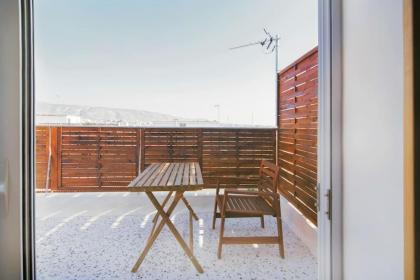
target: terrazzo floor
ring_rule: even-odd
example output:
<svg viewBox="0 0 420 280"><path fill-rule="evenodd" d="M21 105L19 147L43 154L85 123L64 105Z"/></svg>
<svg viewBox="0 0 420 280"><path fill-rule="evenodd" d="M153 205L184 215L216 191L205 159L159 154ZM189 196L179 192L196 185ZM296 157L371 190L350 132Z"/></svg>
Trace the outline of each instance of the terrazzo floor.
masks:
<svg viewBox="0 0 420 280"><path fill-rule="evenodd" d="M317 269L316 259L298 237L284 224L283 224L286 259L281 259L278 254L278 247L274 245L228 245L223 247L222 260L217 259L216 255L219 232L219 224L215 230L211 230L211 224L213 196L208 194L196 194L188 199L199 217L199 221L194 223L194 252L204 271L203 275L198 273L187 258L179 245L166 227L159 236L137 273L130 273L131 268L143 247L150 231L154 212L152 206L147 200L145 196L121 193L107 194L81 194L79 196L72 194L38 194L36 200L36 267L37 279L160 279L227 279L292 279L309 280L316 279ZM276 233L275 220L266 216L266 229L261 229L259 219L228 219L225 226L225 235L267 235ZM175 210L173 220L177 228L186 240L188 236L188 212L181 202Z"/></svg>

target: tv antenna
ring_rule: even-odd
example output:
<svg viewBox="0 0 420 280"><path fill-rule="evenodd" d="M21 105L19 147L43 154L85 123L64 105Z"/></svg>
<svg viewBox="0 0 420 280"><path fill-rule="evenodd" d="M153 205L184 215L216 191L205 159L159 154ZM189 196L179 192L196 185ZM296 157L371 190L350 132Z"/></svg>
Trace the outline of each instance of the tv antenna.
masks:
<svg viewBox="0 0 420 280"><path fill-rule="evenodd" d="M237 46L230 48L230 50L234 50L236 49L248 47L256 45L260 45L267 54L271 54L271 53L275 52L275 66L276 74L277 76L278 68L278 42L281 38L277 35L274 36L269 33L264 27L263 29L266 36L264 39L259 41L253 42L246 44Z"/></svg>

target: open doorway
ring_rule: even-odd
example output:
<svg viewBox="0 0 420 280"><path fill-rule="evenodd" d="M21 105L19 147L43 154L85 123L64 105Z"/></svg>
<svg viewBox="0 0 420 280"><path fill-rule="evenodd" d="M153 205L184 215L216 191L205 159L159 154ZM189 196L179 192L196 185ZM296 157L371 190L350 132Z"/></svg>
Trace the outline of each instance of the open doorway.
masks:
<svg viewBox="0 0 420 280"><path fill-rule="evenodd" d="M172 274L173 278L196 279L197 272L183 253L169 231L163 232L138 272L133 274L130 270L147 240L156 211L145 195L128 192L127 185L154 163L199 163L205 188L185 195L198 217L193 233L194 252L208 280L230 277L256 278L317 279L317 259L318 95L318 20L317 1L307 2L268 1L264 3L240 2L198 4L185 1L154 3L125 1L116 3L76 1L63 2L34 0L35 54L36 188L36 269L39 279L61 279L70 276L85 280L91 277L122 279ZM285 258L281 259L274 245L251 244L225 247L221 261L217 259L219 227L213 231L211 224L217 186L251 190L258 181L260 164L263 160L275 163L279 168L277 191L282 195L280 201ZM263 229L258 218L227 220L226 234L273 234L277 231L274 219L267 218ZM188 236L188 208L181 204L172 215L172 221L184 236ZM166 196L156 196L162 201Z"/></svg>

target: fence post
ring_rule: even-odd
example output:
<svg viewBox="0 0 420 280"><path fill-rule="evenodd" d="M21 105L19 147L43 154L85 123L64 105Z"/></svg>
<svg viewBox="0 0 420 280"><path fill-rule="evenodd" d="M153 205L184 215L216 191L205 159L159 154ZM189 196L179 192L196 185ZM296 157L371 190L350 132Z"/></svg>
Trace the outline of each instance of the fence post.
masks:
<svg viewBox="0 0 420 280"><path fill-rule="evenodd" d="M294 67L294 89L295 97L293 98L294 102L293 104L294 106L294 135L293 144L294 142L293 149L293 194L296 199L297 195L296 176L296 169L297 161L296 163L297 145L297 122L298 120L296 116L298 112L297 111L296 105L298 101L296 94L298 92L297 83L297 79L298 63L296 63Z"/></svg>
<svg viewBox="0 0 420 280"><path fill-rule="evenodd" d="M51 141L51 172L50 187L51 191L56 191L58 190L61 183L61 141L59 141L59 138L61 138L61 130L60 128L60 133L58 132L59 128L57 127L51 127L50 133L51 133L50 137ZM59 156L60 153L60 158Z"/></svg>
<svg viewBox="0 0 420 280"><path fill-rule="evenodd" d="M141 172L140 167L140 134L140 128L136 129L136 154L135 158L136 164L136 175L137 177L140 173Z"/></svg>
<svg viewBox="0 0 420 280"><path fill-rule="evenodd" d="M239 173L240 167L240 159L239 161L240 155L240 142L239 135L240 131L239 130L235 130L235 147L236 153L235 162L236 160L235 177L238 178L242 175ZM241 181L240 179L236 179L236 183L237 182L235 187L237 188L239 187L241 183L239 182Z"/></svg>
<svg viewBox="0 0 420 280"><path fill-rule="evenodd" d="M198 160L201 170L203 170L203 143L202 139L203 135L203 130L201 129L199 129L198 134L198 140L197 138L198 146Z"/></svg>
<svg viewBox="0 0 420 280"><path fill-rule="evenodd" d="M101 156L102 152L101 143L101 131L102 133L101 127L98 127L96 130L97 133L96 138L96 157L97 175L97 183L98 187L102 187L102 163Z"/></svg>
<svg viewBox="0 0 420 280"><path fill-rule="evenodd" d="M51 127L48 127L47 133L48 132L47 136L46 147L45 146L48 155L47 170L45 176L46 174L45 187L45 192L48 192L50 187L51 169L51 131ZM38 137L37 135L36 138Z"/></svg>
<svg viewBox="0 0 420 280"><path fill-rule="evenodd" d="M139 152L140 154L139 159L140 163L139 166L140 168L139 173L143 171L145 168L145 132L144 128L141 128L139 132L140 132L140 147Z"/></svg>
<svg viewBox="0 0 420 280"><path fill-rule="evenodd" d="M278 162L278 150L277 146L278 138L278 131L277 129L273 129L272 132L272 138L273 156L273 161L276 165L280 164Z"/></svg>
<svg viewBox="0 0 420 280"><path fill-rule="evenodd" d="M57 167L58 165L57 172L57 180L58 183L57 188L61 188L62 186L62 127L58 127L57 130Z"/></svg>

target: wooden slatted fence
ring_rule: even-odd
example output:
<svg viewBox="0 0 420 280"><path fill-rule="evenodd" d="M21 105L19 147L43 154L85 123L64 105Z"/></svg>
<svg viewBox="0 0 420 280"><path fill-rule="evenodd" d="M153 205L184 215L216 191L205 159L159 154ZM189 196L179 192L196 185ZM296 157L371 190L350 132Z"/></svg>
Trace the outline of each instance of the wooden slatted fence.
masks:
<svg viewBox="0 0 420 280"><path fill-rule="evenodd" d="M128 185L128 184L136 174L138 166L138 130L134 129L130 129L91 127L61 127L61 144L58 148L58 151L61 155L61 184L58 186L64 189L75 187L111 187Z"/></svg>
<svg viewBox="0 0 420 280"><path fill-rule="evenodd" d="M36 187L43 190L46 184L49 148L51 148L52 156L49 188L55 191L124 191L131 180L148 165L155 162L168 162L197 161L201 164L206 187L215 187L218 181L224 186L237 186L244 187L251 186L257 179L260 160L275 161L276 157L280 168L279 191L309 219L316 224L317 141L318 79L318 52L316 47L287 67L278 74L279 83L278 94L278 129L276 138L276 129L167 128L64 127L56 127L36 126Z"/></svg>
<svg viewBox="0 0 420 280"><path fill-rule="evenodd" d="M45 188L46 184L47 172L49 152L49 127L36 127L35 135L36 137L36 148L35 146L36 154L36 186L40 189Z"/></svg>
<svg viewBox="0 0 420 280"><path fill-rule="evenodd" d="M249 186L249 184L255 184L258 178L258 172L261 160L267 160L275 162L275 152L276 130L259 130L245 129L237 130L227 129L221 130L215 129L213 130L204 130L202 139L203 143L202 159L203 171L203 176L210 185L215 186L219 178L221 186L232 185L243 187Z"/></svg>
<svg viewBox="0 0 420 280"><path fill-rule="evenodd" d="M316 188L317 180L317 130L318 122L317 118L318 104L318 52L316 47L280 72L278 76L279 81L278 102L278 163L281 168L280 173L279 188L283 195L292 203L308 218L316 224L317 207L316 206L317 192Z"/></svg>
<svg viewBox="0 0 420 280"><path fill-rule="evenodd" d="M37 130L36 144L37 148L37 188L43 189L45 185L45 153L46 141L49 137L48 130L51 134L51 146L53 153L50 189L54 191L123 191L127 189L127 185L137 174L151 163L162 162L175 162L196 161L200 163L207 188L213 188L219 182L223 185L248 187L257 181L259 164L261 160L275 161L275 153L276 129L231 129L209 128L204 129L184 128L131 128L87 127L39 127Z"/></svg>

